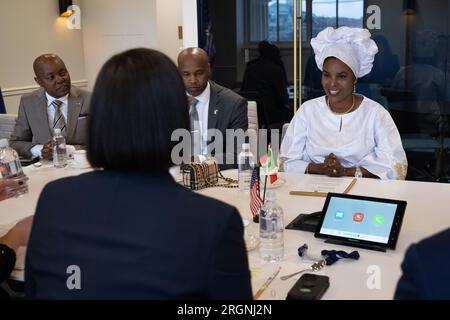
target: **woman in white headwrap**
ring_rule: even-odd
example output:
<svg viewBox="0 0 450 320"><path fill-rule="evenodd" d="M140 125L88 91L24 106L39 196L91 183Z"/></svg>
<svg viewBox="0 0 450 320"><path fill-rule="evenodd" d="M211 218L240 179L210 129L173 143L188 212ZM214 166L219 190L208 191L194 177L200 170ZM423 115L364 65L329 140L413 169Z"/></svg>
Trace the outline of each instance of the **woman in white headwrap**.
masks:
<svg viewBox="0 0 450 320"><path fill-rule="evenodd" d="M285 172L294 172L320 174L336 177L342 176L369 177L384 179L405 179L407 168L406 157L398 130L389 113L378 103L355 92L356 79L371 73L375 54L379 51L374 41L370 39L370 33L366 29L342 27L337 29L329 27L319 33L317 37L311 40L317 65L322 72L322 85L327 95L305 102L292 120L282 142L280 159Z"/></svg>

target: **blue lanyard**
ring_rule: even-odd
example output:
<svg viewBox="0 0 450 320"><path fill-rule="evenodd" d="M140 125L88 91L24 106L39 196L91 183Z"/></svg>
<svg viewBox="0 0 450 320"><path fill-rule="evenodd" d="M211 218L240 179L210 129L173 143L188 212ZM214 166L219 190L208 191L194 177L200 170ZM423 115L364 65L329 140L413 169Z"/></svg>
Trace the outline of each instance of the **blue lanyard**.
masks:
<svg viewBox="0 0 450 320"><path fill-rule="evenodd" d="M358 251L353 251L350 253L340 250L339 251L335 250L322 250L321 252L322 256L327 257L325 258L326 262L326 265L331 265L341 259L349 259L358 260L360 256Z"/></svg>
<svg viewBox="0 0 450 320"><path fill-rule="evenodd" d="M340 250L322 250L321 253L322 256L325 257L326 265L331 265L341 259L347 259L358 260L360 256L358 251L354 251L350 253ZM308 244L304 244L298 248L298 255L303 258L305 258L311 260L315 260L308 256L307 252L308 248Z"/></svg>

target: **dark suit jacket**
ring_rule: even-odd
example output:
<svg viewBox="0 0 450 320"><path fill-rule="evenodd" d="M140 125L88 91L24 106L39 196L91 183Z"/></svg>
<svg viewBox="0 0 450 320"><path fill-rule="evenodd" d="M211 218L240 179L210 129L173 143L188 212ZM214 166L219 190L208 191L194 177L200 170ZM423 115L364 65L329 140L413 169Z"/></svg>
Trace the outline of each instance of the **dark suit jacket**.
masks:
<svg viewBox="0 0 450 320"><path fill-rule="evenodd" d="M289 102L286 77L285 72L282 66L275 63L268 59L258 59L248 63L245 72L241 89L243 91L257 91L263 103L263 108L258 108L259 113L262 109L265 113L266 125L277 123L288 123L291 119L289 110L286 106Z"/></svg>
<svg viewBox="0 0 450 320"><path fill-rule="evenodd" d="M440 299L450 299L450 228L444 231L410 246L406 253L402 266L403 274L398 283L395 295L395 299L406 300L431 299L435 300Z"/></svg>
<svg viewBox="0 0 450 320"><path fill-rule="evenodd" d="M30 149L36 145L41 144L46 144L52 136L52 132L49 124L47 112L47 101L44 89L41 88L29 94L22 96L20 103L17 121L13 132L10 139L11 147L15 149L21 156L27 157L31 157ZM90 100L91 94L72 86L68 101L68 111L67 128L66 143L72 145L85 145L87 132L87 115L89 111Z"/></svg>
<svg viewBox="0 0 450 320"><path fill-rule="evenodd" d="M12 271L15 265L16 259L16 254L14 250L5 245L0 243L0 284L9 278ZM8 293L0 287L0 300L8 299L10 298Z"/></svg>
<svg viewBox="0 0 450 320"><path fill-rule="evenodd" d="M211 90L208 119L208 129L219 129L224 139L223 147L225 152L226 150L227 143L231 143L230 139L227 139L226 134L226 129L241 129L245 132L248 128L248 120L247 101L233 91L219 85L212 81L210 81ZM237 156L241 149L235 140L233 152L228 152L230 159L233 158L233 164L225 165L221 165L221 169L236 168L237 166ZM226 160L226 155L224 155L224 164ZM217 156L220 154L212 153ZM208 144L212 142L209 140Z"/></svg>
<svg viewBox="0 0 450 320"><path fill-rule="evenodd" d="M14 250L5 245L0 243L0 283L6 280L10 275L14 267L16 260L16 254Z"/></svg>
<svg viewBox="0 0 450 320"><path fill-rule="evenodd" d="M234 207L193 192L176 183L168 173L158 174L144 174L107 171L97 171L51 182L44 189L39 199L27 251L25 277L26 294L28 298L73 299L229 299L251 299L252 295L248 262L244 240L242 219ZM81 273L81 290L67 290L66 282L71 275L65 272L70 265L79 266Z"/></svg>

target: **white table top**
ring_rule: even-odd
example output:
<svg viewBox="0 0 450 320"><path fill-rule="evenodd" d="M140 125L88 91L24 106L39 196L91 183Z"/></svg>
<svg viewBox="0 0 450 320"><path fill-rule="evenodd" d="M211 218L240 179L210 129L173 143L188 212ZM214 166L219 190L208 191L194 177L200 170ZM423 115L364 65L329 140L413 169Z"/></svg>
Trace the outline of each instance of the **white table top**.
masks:
<svg viewBox="0 0 450 320"><path fill-rule="evenodd" d="M358 250L361 258L357 261L349 260L340 260L331 266L327 266L316 274L328 275L330 279L330 286L322 299L392 299L394 294L397 282L401 275L400 265L403 260L405 252L409 245L446 228L450 227L450 184L430 183L406 181L384 181L373 179L359 179L349 193L351 194L404 200L408 203L396 249L395 251L379 252L364 249L328 244L322 239L316 239L311 232L292 230L285 230L285 258L280 264L282 268L279 274L261 296L260 299L285 299L289 290L301 275L282 281L279 277L309 267L311 263L303 263L296 250L303 244L308 243L308 254L319 257L322 250L343 250L347 252ZM297 180L307 178L302 174L289 174L279 173L287 182L277 190L277 202L284 209L285 225L289 224L299 213L311 213L322 209L325 198L289 195L293 185ZM252 220L249 205L249 196L235 190L210 188L202 191L204 194L236 206L239 210L244 219ZM249 260L252 272L252 279L253 291L256 292L275 268L272 264L261 265L258 250L249 251ZM251 222L247 233L258 235L258 224ZM379 274L379 289L372 289L378 284L373 277ZM232 177L227 171L224 175Z"/></svg>
<svg viewBox="0 0 450 320"><path fill-rule="evenodd" d="M64 168L56 168L50 163L47 164L43 164L42 167L36 167L32 165L24 168L24 173L29 177L28 186L29 192L21 197L17 198L8 199L0 202L0 236L4 234L20 220L30 215L34 215L38 199L43 188L49 182L64 177L76 175L92 170L90 169L76 169L72 166L68 166ZM19 280L23 280L24 276L23 271L26 248L22 247L17 251L16 269L11 273L11 278Z"/></svg>
<svg viewBox="0 0 450 320"><path fill-rule="evenodd" d="M349 251L358 250L361 256L358 261L347 261L341 260L332 266L328 266L316 273L330 276L330 286L322 299L392 299L397 282L401 274L400 264L409 245L446 228L450 227L450 184L446 184L404 181L383 181L372 179L360 179L351 190L351 194L406 200L408 203L396 250L389 250L385 253L363 249L327 244L321 239L315 239L313 233L293 230L285 230L285 258L280 264L282 268L279 274L261 296L260 299L285 299L288 291L301 275L282 281L279 277L311 266L311 262L305 263L297 256L297 248L306 242L309 247L308 254L319 257L321 250L330 249ZM29 193L21 198L10 199L0 202L0 235L16 222L34 212L39 195L46 183L62 177L76 175L88 171L70 168L56 169L49 165L38 168L31 166L24 169L29 178ZM277 189L277 199L284 211L285 225L292 221L299 213L308 213L322 210L325 198L289 195L292 185L299 179L305 179L304 174L287 174L279 173L287 182ZM199 192L206 195L236 206L244 219L252 221L249 206L249 195L236 189L216 188L209 188ZM253 291L256 292L267 278L277 266L273 264L260 264L258 249L249 252L249 259L252 276ZM259 225L251 222L246 231L250 234L258 235ZM16 270L13 274L14 278L23 278L23 270ZM236 177L236 170L223 172L225 176Z"/></svg>

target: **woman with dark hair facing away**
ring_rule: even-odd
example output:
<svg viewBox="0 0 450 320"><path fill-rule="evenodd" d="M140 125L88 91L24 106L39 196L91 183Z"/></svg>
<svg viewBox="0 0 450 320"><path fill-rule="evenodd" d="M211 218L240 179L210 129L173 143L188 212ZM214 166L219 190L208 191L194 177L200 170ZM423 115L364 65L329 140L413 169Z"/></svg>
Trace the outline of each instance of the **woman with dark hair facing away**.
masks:
<svg viewBox="0 0 450 320"><path fill-rule="evenodd" d="M108 60L99 73L93 93L89 123L87 149L88 159L95 171L51 182L44 189L38 202L26 260L26 293L29 298L50 299L251 299L252 295L248 262L243 235L242 220L236 208L193 192L176 183L167 171L172 165L171 151L176 142L171 142L171 133L178 128L189 129L188 105L181 76L173 62L161 52L148 49L134 49L117 55Z"/></svg>

